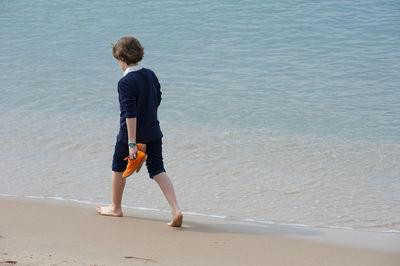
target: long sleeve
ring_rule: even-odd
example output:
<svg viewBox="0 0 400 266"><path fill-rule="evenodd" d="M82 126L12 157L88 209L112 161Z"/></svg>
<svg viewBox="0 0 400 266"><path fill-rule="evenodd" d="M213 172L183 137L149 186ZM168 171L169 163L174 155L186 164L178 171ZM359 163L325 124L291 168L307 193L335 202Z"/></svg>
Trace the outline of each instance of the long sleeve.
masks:
<svg viewBox="0 0 400 266"><path fill-rule="evenodd" d="M121 81L118 84L118 89L120 101L122 109L125 113L125 117L128 118L137 118L136 96L134 88L132 84L127 84Z"/></svg>
<svg viewBox="0 0 400 266"><path fill-rule="evenodd" d="M155 80L155 84L157 96L157 100L158 106L160 105L162 97L160 96L162 95L161 91L161 87L157 77L156 76L155 74L154 76Z"/></svg>

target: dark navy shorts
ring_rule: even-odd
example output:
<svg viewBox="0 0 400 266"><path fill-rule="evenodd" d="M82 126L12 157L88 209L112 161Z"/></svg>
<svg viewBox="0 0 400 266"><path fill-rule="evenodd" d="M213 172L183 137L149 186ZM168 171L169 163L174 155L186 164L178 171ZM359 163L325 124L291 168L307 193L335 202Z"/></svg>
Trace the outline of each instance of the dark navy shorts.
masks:
<svg viewBox="0 0 400 266"><path fill-rule="evenodd" d="M146 164L150 178L152 178L157 175L165 171L163 162L162 151L162 140L161 138L151 142L146 143L146 153L148 157L146 161ZM127 164L127 160L123 160L129 155L129 148L127 143L123 143L118 140L115 145L115 149L113 157L112 167L112 171L119 172L124 172L126 168Z"/></svg>

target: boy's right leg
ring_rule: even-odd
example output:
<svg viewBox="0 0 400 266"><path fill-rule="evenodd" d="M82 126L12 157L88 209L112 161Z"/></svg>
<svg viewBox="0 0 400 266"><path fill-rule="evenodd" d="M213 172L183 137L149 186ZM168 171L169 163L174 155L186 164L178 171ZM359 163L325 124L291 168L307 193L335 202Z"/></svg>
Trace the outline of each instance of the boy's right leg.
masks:
<svg viewBox="0 0 400 266"><path fill-rule="evenodd" d="M122 177L123 173L125 170L128 162L123 159L129 155L129 149L127 144L117 141L115 147L112 164L112 206L97 206L96 210L102 215L122 217L122 212L121 205L122 197L126 181L126 179Z"/></svg>
<svg viewBox="0 0 400 266"><path fill-rule="evenodd" d="M123 215L121 206L122 198L123 193L126 182L126 179L122 177L123 172L117 172L113 171L112 174L112 205L108 206L97 206L96 210L97 210L99 214L109 216L122 217Z"/></svg>

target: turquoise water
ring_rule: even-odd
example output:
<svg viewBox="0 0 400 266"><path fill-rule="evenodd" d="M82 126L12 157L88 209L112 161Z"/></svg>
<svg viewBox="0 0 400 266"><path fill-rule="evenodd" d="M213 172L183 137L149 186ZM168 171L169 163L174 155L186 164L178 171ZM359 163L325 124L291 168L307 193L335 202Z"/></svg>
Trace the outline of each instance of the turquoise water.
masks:
<svg viewBox="0 0 400 266"><path fill-rule="evenodd" d="M0 134L2 138L0 156L0 194L31 195L102 202L109 201L109 166L118 125L118 108L116 84L122 73L111 53L110 43L115 42L123 35L136 35L145 47L145 57L141 65L155 70L161 82L164 97L159 116L166 139L165 156L168 171L175 182L184 210L190 212L269 222L300 224L386 231L400 231L400 179L400 3L396 1L166 1L160 2L136 1L0 1ZM126 191L126 205L168 209L162 198L148 198L159 191L141 174ZM18 162L28 157L30 161L21 169Z"/></svg>

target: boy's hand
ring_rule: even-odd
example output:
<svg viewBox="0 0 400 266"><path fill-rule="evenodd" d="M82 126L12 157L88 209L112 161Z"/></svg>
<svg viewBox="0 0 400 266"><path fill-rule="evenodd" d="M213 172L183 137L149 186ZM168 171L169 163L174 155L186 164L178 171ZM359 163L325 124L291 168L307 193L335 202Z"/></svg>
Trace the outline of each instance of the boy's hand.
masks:
<svg viewBox="0 0 400 266"><path fill-rule="evenodd" d="M137 157L137 147L136 145L132 148L133 147L129 147L129 157L132 161L133 160Z"/></svg>

